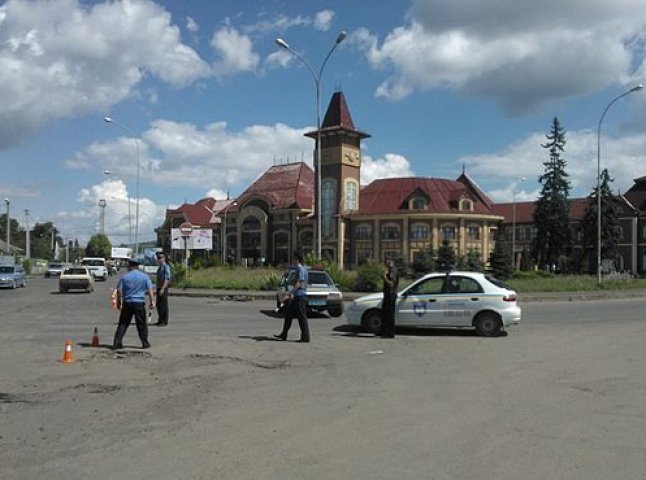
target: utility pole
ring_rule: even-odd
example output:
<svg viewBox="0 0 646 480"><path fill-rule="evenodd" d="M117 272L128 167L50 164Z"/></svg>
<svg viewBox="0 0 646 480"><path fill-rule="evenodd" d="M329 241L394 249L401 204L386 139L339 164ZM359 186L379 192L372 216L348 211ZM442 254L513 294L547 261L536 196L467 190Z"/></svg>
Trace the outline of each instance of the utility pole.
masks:
<svg viewBox="0 0 646 480"><path fill-rule="evenodd" d="M29 216L29 210L25 208L24 214L25 212L25 236L26 234L25 241L25 256L28 261L30 258L30 237Z"/></svg>

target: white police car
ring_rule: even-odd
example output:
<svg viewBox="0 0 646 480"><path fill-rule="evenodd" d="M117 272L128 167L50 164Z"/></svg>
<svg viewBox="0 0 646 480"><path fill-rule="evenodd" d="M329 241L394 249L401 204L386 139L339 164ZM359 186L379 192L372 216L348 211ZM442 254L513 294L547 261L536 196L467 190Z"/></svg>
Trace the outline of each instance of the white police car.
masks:
<svg viewBox="0 0 646 480"><path fill-rule="evenodd" d="M474 328L480 336L496 336L507 326L520 323L521 317L521 309L517 304L516 292L492 276L483 273L454 271L446 273L434 273L425 275L398 293L395 314L395 326L410 327L462 328ZM350 324L363 327L366 332L379 333L381 326L381 313L382 293L376 293L355 299L345 310L345 314Z"/></svg>

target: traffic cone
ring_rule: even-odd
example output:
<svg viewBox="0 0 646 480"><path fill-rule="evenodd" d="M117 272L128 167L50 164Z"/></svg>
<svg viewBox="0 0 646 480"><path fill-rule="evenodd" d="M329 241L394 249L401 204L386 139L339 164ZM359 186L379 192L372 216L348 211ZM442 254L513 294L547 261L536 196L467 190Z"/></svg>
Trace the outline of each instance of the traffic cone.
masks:
<svg viewBox="0 0 646 480"><path fill-rule="evenodd" d="M71 340L67 340L66 339L65 344L64 354L61 360L62 363L74 363L75 361L74 355L72 351L72 342Z"/></svg>
<svg viewBox="0 0 646 480"><path fill-rule="evenodd" d="M98 332L98 327L95 326L94 329L93 335L91 341L91 346L95 347L100 346L100 344Z"/></svg>

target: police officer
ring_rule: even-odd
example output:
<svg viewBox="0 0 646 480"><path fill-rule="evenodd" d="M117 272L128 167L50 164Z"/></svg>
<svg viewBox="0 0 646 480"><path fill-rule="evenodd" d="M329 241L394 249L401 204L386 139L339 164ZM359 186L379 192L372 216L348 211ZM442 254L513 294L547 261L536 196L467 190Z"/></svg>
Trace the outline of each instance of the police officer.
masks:
<svg viewBox="0 0 646 480"><path fill-rule="evenodd" d="M159 251L155 253L158 263L158 268L156 274L156 302L158 318L157 326L167 326L169 317L168 298L171 276L171 271L166 259L165 252Z"/></svg>
<svg viewBox="0 0 646 480"><path fill-rule="evenodd" d="M307 293L308 273L303 264L304 259L302 254L294 251L295 273L289 302L286 309L284 323L282 331L279 335L274 335L275 338L286 341L294 317L297 317L301 332L301 336L299 342L306 343L310 342L310 336L307 315Z"/></svg>
<svg viewBox="0 0 646 480"><path fill-rule="evenodd" d="M128 261L128 272L121 277L117 284L117 308L121 310L118 327L115 333L113 344L113 349L123 349L122 341L134 314L138 334L142 344L142 348L147 349L151 346L148 340L148 329L146 321L145 296L148 295L149 299L149 305L151 309L155 309L153 286L149 277L138 269L139 263L136 259L132 258Z"/></svg>
<svg viewBox="0 0 646 480"><path fill-rule="evenodd" d="M386 256L385 261L385 269L382 276L383 284L383 298L381 310L382 323L381 334L383 338L395 338L395 312L399 279L398 271L391 257Z"/></svg>

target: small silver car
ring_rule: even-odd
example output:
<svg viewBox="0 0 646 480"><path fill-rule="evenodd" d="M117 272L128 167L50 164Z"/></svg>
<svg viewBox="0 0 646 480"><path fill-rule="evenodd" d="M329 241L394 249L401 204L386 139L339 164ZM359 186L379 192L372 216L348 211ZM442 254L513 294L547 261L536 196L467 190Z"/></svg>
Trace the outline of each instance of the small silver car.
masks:
<svg viewBox="0 0 646 480"><path fill-rule="evenodd" d="M398 293L395 314L395 326L450 328L474 328L480 336L497 336L505 327L519 323L521 319L521 309L517 304L517 296L516 292L492 276L476 272L464 272L455 271L428 274L422 277ZM346 309L345 314L350 324L360 326L366 331L375 334L380 332L382 323L381 314L382 293L376 293L355 299Z"/></svg>
<svg viewBox="0 0 646 480"><path fill-rule="evenodd" d="M20 265L0 265L0 288L10 288L14 289L18 287L27 287L27 279L25 269Z"/></svg>
<svg viewBox="0 0 646 480"><path fill-rule="evenodd" d="M309 312L322 312L326 311L332 317L340 317L343 313L344 308L342 294L328 273L322 270L314 269L308 269L307 302L307 308ZM276 311L281 311L284 306L284 302L286 295L289 291L289 287L292 283L296 270L290 268L286 274L282 277L279 288L276 294L276 302L277 306Z"/></svg>

